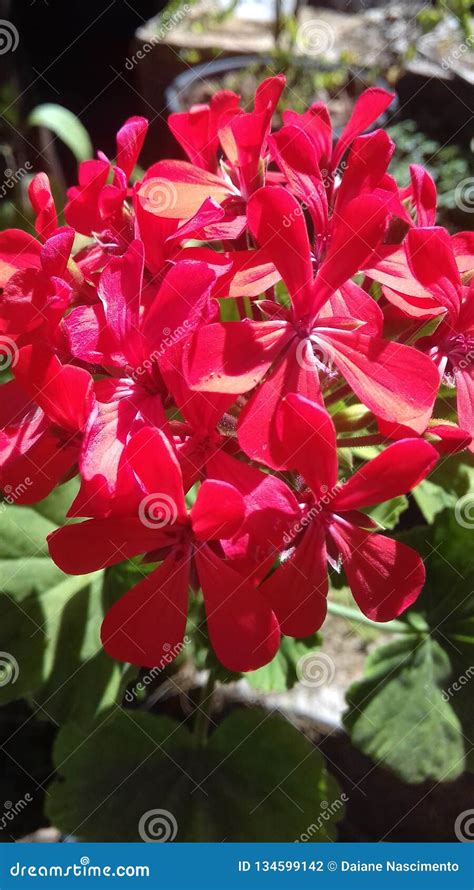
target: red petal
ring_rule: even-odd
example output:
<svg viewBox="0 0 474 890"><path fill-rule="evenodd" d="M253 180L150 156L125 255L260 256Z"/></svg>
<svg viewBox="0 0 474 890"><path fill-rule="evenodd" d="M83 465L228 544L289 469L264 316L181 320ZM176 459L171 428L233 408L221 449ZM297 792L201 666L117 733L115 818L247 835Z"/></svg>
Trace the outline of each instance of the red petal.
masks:
<svg viewBox="0 0 474 890"><path fill-rule="evenodd" d="M40 265L40 259L41 245L35 238L23 230L13 229L9 229L0 233L0 287L3 287L11 276L18 270L33 268L37 269Z"/></svg>
<svg viewBox="0 0 474 890"><path fill-rule="evenodd" d="M280 632L277 619L270 606L254 586L234 571L229 564L219 557L207 546L203 546L195 555L200 583L203 591L207 622L211 643L218 658L227 669L235 672L255 670L272 660L278 649L280 641Z"/></svg>
<svg viewBox="0 0 474 890"><path fill-rule="evenodd" d="M461 280L452 249L450 237L445 229L437 227L422 229L412 229L408 232L405 244L407 257L412 273L422 286L428 290L439 305L447 308L454 318L458 316L461 300Z"/></svg>
<svg viewBox="0 0 474 890"><path fill-rule="evenodd" d="M234 192L223 179L196 167L184 161L162 161L153 166L154 175L143 182L138 194L143 207L150 213L161 217L175 219L187 219L196 214L205 200L211 197L219 203Z"/></svg>
<svg viewBox="0 0 474 890"><path fill-rule="evenodd" d="M204 541L232 538L238 531L242 524L245 513L245 506L242 496L233 485L223 481L208 479L201 484L196 500L190 514L195 537L199 540Z"/></svg>
<svg viewBox="0 0 474 890"><path fill-rule="evenodd" d="M436 464L439 456L435 448L424 439L402 439L391 445L351 476L335 496L330 509L337 512L365 508L391 499L409 491L421 482L429 474Z"/></svg>
<svg viewBox="0 0 474 890"><path fill-rule="evenodd" d="M157 496L157 504L162 496L164 511L168 503L171 523L186 515L181 469L169 439L160 430L149 427L144 427L131 438L127 445L126 455L127 459L135 473L143 484L146 491Z"/></svg>
<svg viewBox="0 0 474 890"><path fill-rule="evenodd" d="M470 435L474 437L474 375L471 370L462 370L456 375L457 397L457 407L459 423L462 429L465 429ZM471 442L469 449L474 452L474 443Z"/></svg>
<svg viewBox="0 0 474 890"><path fill-rule="evenodd" d="M101 519L93 519L80 523L64 526L48 536L48 542L50 554L56 565L68 574L86 574L124 561L132 557L159 549L170 544L170 538L164 529L146 527L139 517L124 517Z"/></svg>
<svg viewBox="0 0 474 890"><path fill-rule="evenodd" d="M435 183L425 168L418 164L410 165L411 186L413 202L416 209L418 226L426 227L435 225L436 213L437 196Z"/></svg>
<svg viewBox="0 0 474 890"><path fill-rule="evenodd" d="M164 667L178 655L186 627L188 600L189 570L189 552L179 559L172 553L161 566L124 594L108 611L102 624L101 637L105 649L111 657L121 661L146 667Z"/></svg>
<svg viewBox="0 0 474 890"><path fill-rule="evenodd" d="M335 169L353 140L367 129L386 109L391 103L395 95L377 87L371 87L364 91L355 104L351 116L338 141L333 154L332 165Z"/></svg>
<svg viewBox="0 0 474 890"><path fill-rule="evenodd" d="M18 358L14 371L15 377L32 398L45 412L52 421L65 429L75 432L83 431L93 404L93 379L87 370L70 365L62 365L57 357L49 352L44 346L39 344L34 346L25 346L18 352Z"/></svg>
<svg viewBox="0 0 474 890"><path fill-rule="evenodd" d="M318 498L322 488L324 493L336 485L338 474L338 464L336 448L336 433L334 425L327 411L322 407L302 396L291 393L282 402L282 440L280 448L284 466L289 469L297 469Z"/></svg>
<svg viewBox="0 0 474 890"><path fill-rule="evenodd" d="M327 608L326 600L328 589L327 561L324 530L322 525L316 520L311 522L289 557L285 559L269 578L259 589L274 610L280 624L282 633L296 637L306 637L318 630L324 622Z"/></svg>
<svg viewBox="0 0 474 890"><path fill-rule="evenodd" d="M425 578L425 569L421 557L411 548L397 541L382 535L370 533L358 527L338 524L332 525L331 534L342 555L343 565L352 593L362 612L372 620L384 622L396 618L416 600L424 584Z"/></svg>
<svg viewBox="0 0 474 890"><path fill-rule="evenodd" d="M58 228L58 223L54 200L48 176L42 172L35 175L31 181L29 187L28 192L30 200L36 215L35 229L44 242Z"/></svg>
<svg viewBox="0 0 474 890"><path fill-rule="evenodd" d="M136 164L146 136L148 128L148 121L142 117L131 117L125 123L118 132L116 137L117 147L117 153L116 164L125 174L128 180Z"/></svg>

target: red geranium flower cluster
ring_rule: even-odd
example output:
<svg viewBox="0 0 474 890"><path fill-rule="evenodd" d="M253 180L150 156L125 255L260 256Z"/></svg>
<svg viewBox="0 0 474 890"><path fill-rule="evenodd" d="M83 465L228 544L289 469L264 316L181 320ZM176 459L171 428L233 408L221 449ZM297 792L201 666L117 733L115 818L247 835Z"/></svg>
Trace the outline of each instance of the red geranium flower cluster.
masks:
<svg viewBox="0 0 474 890"><path fill-rule="evenodd" d="M451 235L435 225L436 190L427 171L412 165L410 186L402 191L388 171L395 144L381 128L366 134L393 98L379 88L368 89L358 100L347 126L336 141L326 106L317 102L304 115L287 110L281 130L271 134L272 117L285 83L281 76L268 79L257 89L253 111L243 111L234 92L218 92L210 103L170 117L169 126L190 160L157 162L139 182L130 182L147 130L147 120L132 117L118 133L115 163L103 155L82 164L65 210L66 227L60 227L47 175L38 174L29 187L39 239L16 229L0 234L0 345L9 356L12 374L3 387L0 415L0 484L21 503L37 502L63 481L79 472L80 486L69 516L87 518L54 531L49 540L51 556L65 573L87 573L138 556L157 566L112 606L101 629L104 646L114 658L151 668L180 643L185 630L189 594L202 590L210 640L221 663L235 671L255 669L274 658L282 633L302 638L315 632L325 619L329 567L343 570L360 609L372 619L386 622L414 602L424 584L424 565L415 551L379 532L369 508L411 490L432 470L440 456L471 447L474 430L474 234ZM380 452L369 462L354 456L357 467L347 479L339 471L337 450L371 442ZM433 419L446 396L445 384L456 388L458 421Z"/></svg>

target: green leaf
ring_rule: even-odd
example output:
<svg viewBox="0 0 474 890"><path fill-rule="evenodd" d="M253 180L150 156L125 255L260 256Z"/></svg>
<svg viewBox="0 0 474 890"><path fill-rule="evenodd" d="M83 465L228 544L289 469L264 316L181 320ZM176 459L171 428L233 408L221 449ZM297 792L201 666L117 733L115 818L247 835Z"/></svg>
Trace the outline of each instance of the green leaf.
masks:
<svg viewBox="0 0 474 890"><path fill-rule="evenodd" d="M49 789L47 812L53 825L86 841L127 842L141 841L157 810L166 811L165 818L177 841L219 842L294 841L316 823L318 830L310 832L312 841L334 838L334 823L341 817L343 807L331 807L332 819L317 821L318 815L336 800L341 801L336 781L327 774L321 755L303 735L284 719L258 710L236 710L214 730L205 747L197 748L188 728L169 719L115 708L107 713L89 732L78 726L67 725L59 734L55 751L58 778Z"/></svg>
<svg viewBox="0 0 474 890"><path fill-rule="evenodd" d="M437 515L447 508L454 508L459 498L466 494L474 483L474 470L472 466L472 458L467 458L463 455L451 457L449 461L441 461L431 474L429 479L425 479L414 489L412 493L425 519L431 524Z"/></svg>
<svg viewBox="0 0 474 890"><path fill-rule="evenodd" d="M404 495L400 495L371 508L366 512L384 529L391 529L395 528L399 521L401 515L408 509L409 505L408 498Z"/></svg>
<svg viewBox="0 0 474 890"><path fill-rule="evenodd" d="M450 509L441 514L432 528L418 528L397 537L417 549L424 559L427 569L427 583L417 602L401 616L411 633L376 650L367 659L364 678L352 685L347 694L349 708L344 721L355 745L377 762L382 762L408 783L427 780L446 781L454 779L468 769L474 769L474 718L472 706L472 682L474 678L474 571L472 565L472 529L459 525Z"/></svg>
<svg viewBox="0 0 474 890"><path fill-rule="evenodd" d="M299 639L283 636L279 650L271 662L259 669L242 675L254 688L267 692L281 692L292 688L298 680L297 667L299 659L314 649L321 646L322 640L320 634L314 634L309 637Z"/></svg>
<svg viewBox="0 0 474 890"><path fill-rule="evenodd" d="M113 701L119 687L121 667L104 653L100 640L100 625L107 606L102 590L103 573L70 577L61 572L49 558L46 536L57 527L52 518L62 523L74 486L60 486L49 498L31 508L4 504L0 516L0 609L2 616L2 674L0 678L0 705L22 697L28 698L41 717L60 723L67 719L92 719L100 709Z"/></svg>
<svg viewBox="0 0 474 890"><path fill-rule="evenodd" d="M27 125L31 127L43 127L49 130L69 148L79 163L93 157L93 147L87 131L79 119L69 110L58 104L48 103L37 106L30 114L27 119Z"/></svg>

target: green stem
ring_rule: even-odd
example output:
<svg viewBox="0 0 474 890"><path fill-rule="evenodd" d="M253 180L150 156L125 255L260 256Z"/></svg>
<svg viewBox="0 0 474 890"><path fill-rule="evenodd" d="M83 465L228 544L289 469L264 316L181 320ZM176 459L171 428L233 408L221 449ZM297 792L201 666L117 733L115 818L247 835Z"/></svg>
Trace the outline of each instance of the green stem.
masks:
<svg viewBox="0 0 474 890"><path fill-rule="evenodd" d="M372 627L374 629L389 633L409 633L414 631L402 621L394 620L386 622L374 622L361 613L350 607L328 600L328 612L335 615L349 619L363 625Z"/></svg>
<svg viewBox="0 0 474 890"><path fill-rule="evenodd" d="M337 439L337 448L351 448L372 446L381 444L386 440L379 434L372 434L374 435L358 436Z"/></svg>
<svg viewBox="0 0 474 890"><path fill-rule="evenodd" d="M193 730L193 735L196 747L202 747L206 745L208 736L209 722L209 713L212 705L213 693L215 686L215 678L214 673L211 669L206 683L202 690L198 707L196 708L196 712Z"/></svg>

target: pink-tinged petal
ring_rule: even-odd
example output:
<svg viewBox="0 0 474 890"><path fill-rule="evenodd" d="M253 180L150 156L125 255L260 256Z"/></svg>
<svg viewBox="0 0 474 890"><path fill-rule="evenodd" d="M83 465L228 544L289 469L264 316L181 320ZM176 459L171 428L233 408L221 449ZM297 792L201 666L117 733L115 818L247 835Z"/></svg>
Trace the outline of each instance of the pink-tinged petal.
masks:
<svg viewBox="0 0 474 890"><path fill-rule="evenodd" d="M55 276L61 278L66 272L68 262L70 258L75 236L74 230L69 227L61 227L45 242L41 249L41 265L45 274L49 276Z"/></svg>
<svg viewBox="0 0 474 890"><path fill-rule="evenodd" d="M267 78L258 85L256 90L254 104L254 109L256 113L267 112L270 121L271 116L275 110L286 83L285 75L279 74L274 76Z"/></svg>
<svg viewBox="0 0 474 890"><path fill-rule="evenodd" d="M251 397L241 413L238 426L238 435L239 443L244 452L254 460L258 460L270 467L277 468L282 465L281 445L283 441L281 417L278 410L282 399L287 393L296 393L316 402L321 402L321 396L317 368L306 356L304 349L305 342L295 338L286 352L272 371Z"/></svg>
<svg viewBox="0 0 474 890"><path fill-rule="evenodd" d="M62 365L57 357L48 351L43 345L39 344L32 346L26 346L19 350L17 362L14 369L15 377L30 396L44 411L50 419L61 427L72 432L83 431L93 404L93 379L87 370L70 365Z"/></svg>
<svg viewBox="0 0 474 890"><path fill-rule="evenodd" d="M391 499L408 492L422 481L435 466L439 458L439 454L433 446L423 439L402 439L392 444L373 459L368 462L346 481L336 494L331 504L331 510L338 512L366 508Z"/></svg>
<svg viewBox="0 0 474 890"><path fill-rule="evenodd" d="M118 132L116 137L117 147L117 153L116 164L125 174L126 178L129 179L139 157L148 129L148 121L142 117L131 117L125 123Z"/></svg>
<svg viewBox="0 0 474 890"><path fill-rule="evenodd" d="M209 254L214 254L214 259L210 255L209 260L211 264L217 260L220 264L222 271L213 290L213 296L217 298L226 297L253 297L261 295L280 280L280 275L273 264L267 251L261 248L256 250L246 251L229 251L222 254L217 254L213 251L209 251ZM186 250L185 254L191 253L190 259L196 251L191 248Z"/></svg>
<svg viewBox="0 0 474 890"><path fill-rule="evenodd" d="M40 412L40 417L7 433L0 433L0 486L7 495L14 491L14 503L20 505L32 504L42 500L49 495L56 485L63 481L77 461L79 454L79 447L73 436L62 438L53 433L48 420Z"/></svg>
<svg viewBox="0 0 474 890"><path fill-rule="evenodd" d="M282 416L282 439L280 450L286 468L295 469L301 474L317 498L337 484L338 464L336 446L336 431L331 418L325 408L300 395L290 392L285 398L281 406Z"/></svg>
<svg viewBox="0 0 474 890"><path fill-rule="evenodd" d="M139 196L139 190L141 185L137 183L133 191L133 207L135 214L135 236L143 242L145 253L145 261L147 269L154 274L159 273L173 248L173 244L167 243L168 237L172 236L178 226L178 220L164 218L151 214L145 209Z"/></svg>
<svg viewBox="0 0 474 890"><path fill-rule="evenodd" d="M422 286L428 290L438 304L444 307L450 312L452 319L456 318L459 312L461 299L461 280L452 249L450 237L446 230L440 227L414 228L408 232L405 243L408 262L412 273Z"/></svg>
<svg viewBox="0 0 474 890"><path fill-rule="evenodd" d="M40 266L40 260L41 244L32 236L23 230L13 229L8 229L0 233L0 287L4 287L9 278L17 271L31 268L38 269Z"/></svg>
<svg viewBox="0 0 474 890"><path fill-rule="evenodd" d="M144 252L142 243L136 239L123 256L111 259L101 276L98 291L99 296L102 302L108 326L115 338L120 350L127 358L132 367L138 366L145 356L142 338L139 328L140 322L139 317L144 265Z"/></svg>
<svg viewBox="0 0 474 890"><path fill-rule="evenodd" d="M296 126L303 130L307 133L315 147L320 169L329 172L332 149L333 135L331 122L327 106L321 102L316 102L307 111L302 114L289 110L283 112L283 119L285 124Z"/></svg>
<svg viewBox="0 0 474 890"><path fill-rule="evenodd" d="M458 453L468 448L472 445L472 435L455 425L434 423L428 427L426 434L429 440L441 455L449 455Z"/></svg>
<svg viewBox="0 0 474 890"><path fill-rule="evenodd" d="M205 391L225 393L243 393L251 389L258 383L293 335L291 327L285 321L269 322L255 322L245 320L241 322L215 323L201 327L193 338L187 350L185 368L188 381L191 387Z"/></svg>
<svg viewBox="0 0 474 890"><path fill-rule="evenodd" d="M223 114L237 108L239 101L239 96L233 92L221 90L214 94L209 105L193 105L188 112L171 114L168 118L168 126L175 137L194 165L210 172L215 172L217 165L218 134L219 120Z"/></svg>
<svg viewBox="0 0 474 890"><path fill-rule="evenodd" d="M457 406L458 418L461 428L467 431L470 435L474 437L474 375L472 369L460 370L456 376L457 398ZM471 442L469 449L474 452L474 444Z"/></svg>
<svg viewBox="0 0 474 890"><path fill-rule="evenodd" d="M367 276L382 285L384 294L388 300L405 314L413 317L430 318L443 313L445 308L440 305L438 300L434 299L412 274L407 263L406 253L404 249L393 245L381 245L372 258L369 266L364 269Z"/></svg>
<svg viewBox="0 0 474 890"><path fill-rule="evenodd" d="M328 251L316 277L314 311L322 307L330 296L356 273L364 268L383 238L387 221L387 211L384 201L372 195L363 195L345 204L340 212L335 210L332 222L333 229Z"/></svg>
<svg viewBox="0 0 474 890"><path fill-rule="evenodd" d="M273 159L285 176L290 190L309 210L316 233L323 233L327 230L328 210L326 191L318 164L318 154L316 148L309 135L302 129L296 126L286 126L268 138L269 149Z"/></svg>
<svg viewBox="0 0 474 890"><path fill-rule="evenodd" d="M272 660L278 649L280 641L280 632L277 619L271 608L255 587L231 568L230 564L217 556L207 545L197 551L195 557L199 579L203 592L208 629L212 646L220 662L229 670L237 672L255 670Z"/></svg>
<svg viewBox="0 0 474 890"><path fill-rule="evenodd" d="M310 246L304 216L299 204L286 188L279 187L264 187L256 192L248 202L248 222L252 233L260 246L265 248L287 287L295 310L300 316L309 311L313 297L313 275Z"/></svg>
<svg viewBox="0 0 474 890"><path fill-rule="evenodd" d="M417 218L417 225L423 227L435 226L436 214L437 196L435 183L430 175L425 168L417 164L412 164L410 168L412 199L416 210Z"/></svg>
<svg viewBox="0 0 474 890"><path fill-rule="evenodd" d="M108 161L100 159L82 162L79 167L79 185L68 190L68 202L64 211L65 217L69 225L82 234L91 236L94 231L101 231L102 223L99 210L99 200L100 194L107 181L110 170L110 165Z"/></svg>
<svg viewBox="0 0 474 890"><path fill-rule="evenodd" d="M171 267L164 279L157 294L145 315L142 328L146 340L148 356L155 353L160 361L174 361L176 357L173 348L179 345L184 339L188 338L202 321L207 321L213 312L210 302L211 291L215 281L215 273L206 263L184 260Z"/></svg>
<svg viewBox="0 0 474 890"><path fill-rule="evenodd" d="M358 137L354 142L350 151L344 170L341 183L337 191L336 204L337 209L341 211L342 207L361 194L374 191L382 182L396 146L384 130L378 130L368 135Z"/></svg>
<svg viewBox="0 0 474 890"><path fill-rule="evenodd" d="M84 522L66 525L50 534L47 539L51 558L60 569L69 574L84 574L117 564L138 555L157 550L170 545L174 541L164 529L147 527L139 517L124 517L101 519L91 519Z"/></svg>
<svg viewBox="0 0 474 890"><path fill-rule="evenodd" d="M377 302L365 291L350 279L334 293L321 311L319 319L335 317L353 319L364 323L363 332L372 336L381 336L384 320L384 315Z"/></svg>
<svg viewBox="0 0 474 890"><path fill-rule="evenodd" d="M191 517L194 535L199 541L206 541L232 538L238 531L242 524L245 513L245 506L242 496L233 485L223 481L208 479L201 484L195 503L191 511Z"/></svg>
<svg viewBox="0 0 474 890"><path fill-rule="evenodd" d="M185 632L188 605L189 567L189 551L180 557L172 552L160 566L122 596L107 613L102 624L101 639L107 653L117 660L149 668L165 666L170 662L170 653L177 653Z"/></svg>
<svg viewBox="0 0 474 890"><path fill-rule="evenodd" d="M235 191L221 178L183 161L161 161L153 166L153 176L144 181L138 193L139 199L147 212L161 217L173 219L187 219L195 215L206 199L213 198L218 204Z"/></svg>
<svg viewBox="0 0 474 890"><path fill-rule="evenodd" d="M105 314L101 303L91 306L79 306L71 311L64 320L63 325L69 349L74 358L97 365L108 367L116 365L122 369L126 361L124 355L122 362L118 361L118 355L117 344L107 324Z"/></svg>
<svg viewBox="0 0 474 890"><path fill-rule="evenodd" d="M246 577L257 576L262 579L268 573L284 543L285 536L293 525L299 514L299 508L295 497L287 485L277 477L260 471L243 461L236 459L222 450L216 450L207 460L207 472L210 477L223 480L233 485L239 492L243 498L245 506L245 519L237 535L231 542L227 541L222 542L222 548L236 570Z"/></svg>
<svg viewBox="0 0 474 890"><path fill-rule="evenodd" d="M385 420L398 422L419 433L424 431L430 419L433 405L440 385L439 371L428 357L412 347L387 341L356 332L317 329L317 333L323 352L327 352L360 400L373 412Z"/></svg>
<svg viewBox="0 0 474 890"><path fill-rule="evenodd" d="M394 619L407 609L417 598L425 582L425 569L422 559L412 548L382 535L370 533L356 526L337 522L331 528L331 535L342 556L343 567L353 595L362 612L371 620L384 622Z"/></svg>
<svg viewBox="0 0 474 890"><path fill-rule="evenodd" d="M277 616L283 634L295 637L305 637L312 634L321 627L326 616L328 587L327 560L324 528L316 519L305 529L296 546L284 559L280 565L259 589L261 593L268 601Z"/></svg>
<svg viewBox="0 0 474 890"><path fill-rule="evenodd" d="M51 190L49 179L45 173L42 172L35 175L30 183L28 191L31 203L36 215L35 226L36 231L43 241L47 240L58 227L58 223L54 200Z"/></svg>
<svg viewBox="0 0 474 890"><path fill-rule="evenodd" d="M377 87L371 87L364 91L355 104L351 116L336 145L333 155L332 163L333 169L337 167L353 140L364 132L388 107L394 99L394 94Z"/></svg>
<svg viewBox="0 0 474 890"><path fill-rule="evenodd" d="M452 246L458 268L461 274L474 270L474 232L467 231L454 234L451 239ZM0 233L0 246L2 236ZM1 248L0 255L1 257Z"/></svg>
<svg viewBox="0 0 474 890"><path fill-rule="evenodd" d="M127 445L126 456L130 465L142 483L146 491L156 496L156 504L153 508L155 512L160 510L160 497L163 503L161 508L165 517L169 515L169 523L173 524L186 515L186 508L183 490L182 475L176 455L170 442L161 430L148 427L144 427L131 438Z"/></svg>

